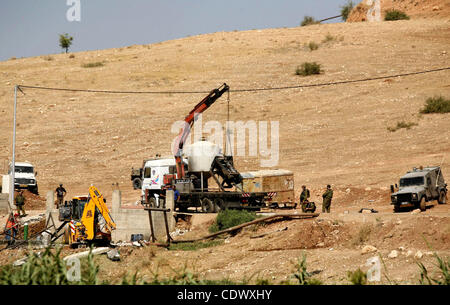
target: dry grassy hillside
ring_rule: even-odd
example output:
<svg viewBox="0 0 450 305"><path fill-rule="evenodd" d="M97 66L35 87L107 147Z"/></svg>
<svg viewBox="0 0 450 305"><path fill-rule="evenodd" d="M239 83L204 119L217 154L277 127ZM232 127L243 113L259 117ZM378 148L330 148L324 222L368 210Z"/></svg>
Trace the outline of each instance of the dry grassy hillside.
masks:
<svg viewBox="0 0 450 305"><path fill-rule="evenodd" d="M404 12L413 19L437 19L439 18L448 19L450 12L450 0L380 0L381 12L381 18L384 20L385 12L394 9ZM354 22L367 21L367 13L370 7L373 5L374 1L368 0L364 0L356 6L347 19L348 22Z"/></svg>
<svg viewBox="0 0 450 305"><path fill-rule="evenodd" d="M68 53L0 62L1 159L3 165L11 154L13 87L17 84L57 87L120 90L210 90L226 82L232 89L279 86L359 79L450 66L450 21L444 20L417 20L379 23L356 23L319 25L297 28L209 34L149 45L137 45L119 49L75 53L72 59ZM296 186L307 183L314 189L330 183L341 189L350 185L379 187L386 186L398 179L399 175L414 166L439 164L445 155L443 172L450 180L450 114L419 115L419 111L428 97L439 95L450 97L450 71L348 85L317 88L231 94L231 120L280 121L280 167L296 172ZM127 200L137 200L138 192L132 190L129 176L131 167L140 165L143 159L159 153L169 155L170 145L175 136L171 131L171 124L182 118L205 94L171 95L147 95L83 93L25 90L26 95L19 94L17 142L17 161L29 160L36 165L41 193L55 188L58 182L64 183L70 194L85 193L92 182L109 197L113 183L118 182ZM323 65L324 73L318 76L302 77L294 75L296 67L306 61L316 61ZM222 98L205 113L204 120L226 121L226 98ZM237 166L241 171L259 168L258 158L237 158ZM417 122L418 126L391 132L386 129L400 121ZM314 52L304 46L311 41L321 44ZM82 65L98 62L104 65L88 68ZM333 40L323 42L327 35Z"/></svg>

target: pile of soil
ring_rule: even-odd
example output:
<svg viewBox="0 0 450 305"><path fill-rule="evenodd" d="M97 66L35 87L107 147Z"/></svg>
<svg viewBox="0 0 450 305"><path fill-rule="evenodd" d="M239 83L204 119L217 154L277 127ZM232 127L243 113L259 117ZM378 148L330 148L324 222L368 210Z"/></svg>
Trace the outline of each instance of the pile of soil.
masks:
<svg viewBox="0 0 450 305"><path fill-rule="evenodd" d="M28 238L35 238L37 234L41 232L45 229L46 224L46 220L47 219L43 218L41 220L37 222L33 222L29 224L28 233ZM19 229L17 236L17 239L23 239L24 235L24 228L22 225Z"/></svg>
<svg viewBox="0 0 450 305"><path fill-rule="evenodd" d="M23 194L25 198L25 203L24 207L25 211L32 210L42 210L46 208L46 199L27 190L23 190Z"/></svg>
<svg viewBox="0 0 450 305"><path fill-rule="evenodd" d="M450 0L417 0L413 1L409 0L380 0L381 8L381 17L384 21L385 12L389 10L394 9L402 11L413 19L424 18L448 18L450 15ZM372 5L370 4L375 2L371 0L364 0L353 9L346 22L356 22L367 21L367 12Z"/></svg>

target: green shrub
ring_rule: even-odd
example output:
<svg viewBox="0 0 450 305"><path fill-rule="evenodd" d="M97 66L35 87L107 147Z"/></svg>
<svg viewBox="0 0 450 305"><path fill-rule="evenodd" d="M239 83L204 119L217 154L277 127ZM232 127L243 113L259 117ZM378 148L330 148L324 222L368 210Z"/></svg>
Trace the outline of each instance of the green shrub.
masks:
<svg viewBox="0 0 450 305"><path fill-rule="evenodd" d="M441 257L440 257L435 253L434 254L438 262L437 266L439 270L440 276L436 277L431 277L428 272L427 268L421 263L417 263L420 269L420 281L419 279L420 284L424 285L426 284L430 285L434 284L441 285L450 285L450 261L448 258L446 263Z"/></svg>
<svg viewBox="0 0 450 305"><path fill-rule="evenodd" d="M409 20L410 18L408 15L403 12L398 10L392 9L393 10L386 11L385 19L383 20L387 21L404 20Z"/></svg>
<svg viewBox="0 0 450 305"><path fill-rule="evenodd" d="M314 19L316 18L309 16L305 16L302 22L301 21L301 26L305 26L312 25L320 23Z"/></svg>
<svg viewBox="0 0 450 305"><path fill-rule="evenodd" d="M346 5L341 6L341 12L342 18L345 22L346 21L348 17L354 6L354 5L353 1L349 0Z"/></svg>
<svg viewBox="0 0 450 305"><path fill-rule="evenodd" d="M309 63L311 62L305 62L299 67L297 67L296 71L296 75L307 76L316 74L320 74L322 72L321 67L321 65L315 62Z"/></svg>
<svg viewBox="0 0 450 305"><path fill-rule="evenodd" d="M409 122L401 121L396 123L398 124L394 127L388 127L387 129L392 132L394 132L400 129L402 129L404 128L408 130L412 128L410 127L417 126L418 124L414 122Z"/></svg>
<svg viewBox="0 0 450 305"><path fill-rule="evenodd" d="M348 271L347 275L350 282L354 285L366 285L367 283L367 274L364 272L359 268L355 271Z"/></svg>
<svg viewBox="0 0 450 305"><path fill-rule="evenodd" d="M212 233L227 229L241 224L255 220L257 218L256 213L245 210L239 210L225 209L227 210L220 211L217 216L214 224L210 226L209 231Z"/></svg>
<svg viewBox="0 0 450 305"><path fill-rule="evenodd" d="M172 243L169 248L169 250L175 250L190 251L194 251L199 249L213 247L219 245L223 243L223 240L212 240L208 241L201 241L185 243Z"/></svg>
<svg viewBox="0 0 450 305"><path fill-rule="evenodd" d="M318 49L319 47L319 45L317 43L313 42L309 42L308 47L310 51L313 51Z"/></svg>
<svg viewBox="0 0 450 305"><path fill-rule="evenodd" d="M104 66L104 63L102 62L94 62L92 63L82 64L82 67L85 68L91 68Z"/></svg>
<svg viewBox="0 0 450 305"><path fill-rule="evenodd" d="M0 269L0 285L69 285L73 284L90 285L100 284L97 277L100 268L94 264L92 252L90 253L86 261L81 266L81 278L79 282L70 282L67 277L68 268L65 263L60 257L60 249L53 253L51 251L48 247L43 254L39 255L35 253L30 253L26 262L21 266L17 267L10 265L2 266Z"/></svg>
<svg viewBox="0 0 450 305"><path fill-rule="evenodd" d="M299 285L320 285L324 284L319 280L314 278L312 278L312 274L307 271L306 259L306 255L304 253L303 256L301 260L299 259L297 264L296 265L296 270L294 274L293 273L293 277Z"/></svg>
<svg viewBox="0 0 450 305"><path fill-rule="evenodd" d="M434 113L449 113L450 111L450 100L441 96L439 97L429 98L427 99L424 107L420 112L425 114Z"/></svg>

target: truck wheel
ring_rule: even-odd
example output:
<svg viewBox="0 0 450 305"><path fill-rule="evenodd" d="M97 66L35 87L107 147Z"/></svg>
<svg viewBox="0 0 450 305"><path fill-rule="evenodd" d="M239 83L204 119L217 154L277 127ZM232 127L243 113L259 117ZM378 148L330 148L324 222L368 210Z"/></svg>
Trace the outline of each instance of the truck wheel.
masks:
<svg viewBox="0 0 450 305"><path fill-rule="evenodd" d="M394 206L394 213L399 213L401 210L399 206L395 205Z"/></svg>
<svg viewBox="0 0 450 305"><path fill-rule="evenodd" d="M207 198L203 198L201 201L201 203L202 211L208 213L213 213L214 211L214 206L211 200Z"/></svg>
<svg viewBox="0 0 450 305"><path fill-rule="evenodd" d="M136 191L136 189L141 189L142 187L142 182L140 178L134 178L132 182L133 186L133 187Z"/></svg>
<svg viewBox="0 0 450 305"><path fill-rule="evenodd" d="M214 201L214 212L218 213L219 212L224 209L224 200L221 198L216 198Z"/></svg>
<svg viewBox="0 0 450 305"><path fill-rule="evenodd" d="M421 211L426 211L426 201L425 197L422 197L420 202L419 207Z"/></svg>
<svg viewBox="0 0 450 305"><path fill-rule="evenodd" d="M156 199L155 197L151 197L149 200L149 206L152 207L156 207Z"/></svg>
<svg viewBox="0 0 450 305"><path fill-rule="evenodd" d="M64 238L63 240L64 244L69 244L70 242L69 231L69 227L66 226L64 230Z"/></svg>
<svg viewBox="0 0 450 305"><path fill-rule="evenodd" d="M447 199L446 197L446 193L445 191L441 191L439 196L438 203L441 204L446 204Z"/></svg>

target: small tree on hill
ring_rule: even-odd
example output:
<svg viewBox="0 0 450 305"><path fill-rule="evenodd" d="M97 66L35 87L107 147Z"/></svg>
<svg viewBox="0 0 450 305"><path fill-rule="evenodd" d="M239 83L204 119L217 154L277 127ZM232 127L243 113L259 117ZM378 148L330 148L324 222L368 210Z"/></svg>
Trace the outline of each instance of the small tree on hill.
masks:
<svg viewBox="0 0 450 305"><path fill-rule="evenodd" d="M60 34L59 40L59 44L62 49L65 49L65 53L68 53L68 49L69 49L72 43L73 39L74 38L70 36L66 33L67 34Z"/></svg>
<svg viewBox="0 0 450 305"><path fill-rule="evenodd" d="M316 21L314 17L309 16L305 16L302 22L301 21L301 26L305 26L317 24L319 22L317 21Z"/></svg>
<svg viewBox="0 0 450 305"><path fill-rule="evenodd" d="M353 1L349 0L346 5L341 6L341 12L342 18L345 22L346 21L350 13L353 9L354 8L354 4Z"/></svg>

